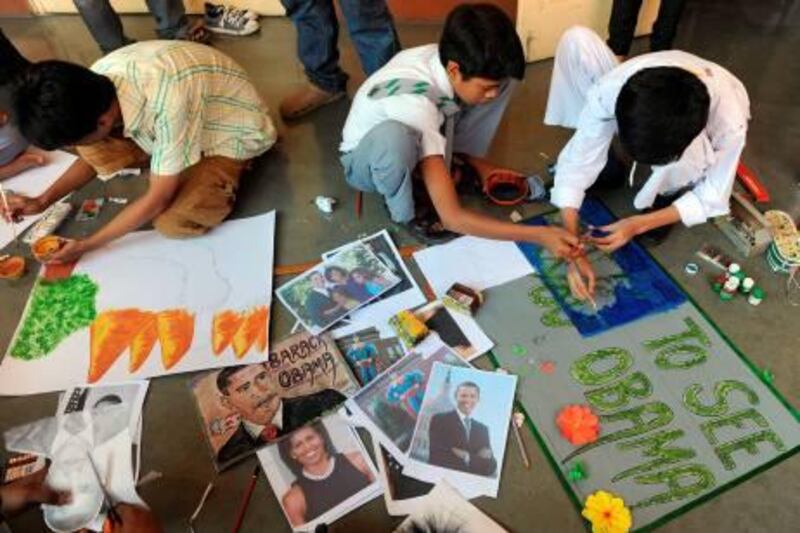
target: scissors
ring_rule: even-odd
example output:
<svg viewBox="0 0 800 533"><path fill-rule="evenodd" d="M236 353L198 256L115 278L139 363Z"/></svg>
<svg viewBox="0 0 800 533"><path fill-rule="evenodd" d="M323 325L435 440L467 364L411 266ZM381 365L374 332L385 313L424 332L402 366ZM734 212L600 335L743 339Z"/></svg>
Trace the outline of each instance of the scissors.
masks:
<svg viewBox="0 0 800 533"><path fill-rule="evenodd" d="M104 505L107 510L107 516L112 525L117 524L122 525L122 519L118 512L115 509L114 503L112 498L101 479L99 472L89 452L87 450L87 457L91 466L91 468L102 491L104 500ZM104 532L107 530L104 524Z"/></svg>

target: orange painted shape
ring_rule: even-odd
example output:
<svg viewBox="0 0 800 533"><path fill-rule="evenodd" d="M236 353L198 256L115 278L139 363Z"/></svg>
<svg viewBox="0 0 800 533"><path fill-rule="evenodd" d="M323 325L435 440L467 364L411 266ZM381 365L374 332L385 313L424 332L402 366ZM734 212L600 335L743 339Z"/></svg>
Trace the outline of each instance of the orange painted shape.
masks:
<svg viewBox="0 0 800 533"><path fill-rule="evenodd" d="M149 317L145 324L133 338L130 345L129 373L136 373L142 365L147 359L151 352L158 338L158 329L155 313L149 313Z"/></svg>
<svg viewBox="0 0 800 533"><path fill-rule="evenodd" d="M267 350L269 331L269 314L270 308L265 306L264 309L264 316L263 323L258 336L256 340L256 346L259 352L263 353Z"/></svg>
<svg viewBox="0 0 800 533"><path fill-rule="evenodd" d="M266 326L266 321L268 314L267 306L260 306L250 311L245 318L244 322L237 331L233 338L232 344L236 357L240 359L244 357L251 347L261 335L265 335L262 331Z"/></svg>
<svg viewBox="0 0 800 533"><path fill-rule="evenodd" d="M158 335L161 348L163 366L167 371L179 362L189 349L192 343L194 331L194 315L182 309L176 309L159 312L157 316L157 323Z"/></svg>
<svg viewBox="0 0 800 533"><path fill-rule="evenodd" d="M100 313L92 323L90 327L90 366L88 376L89 383L94 383L102 377L131 343L134 337L146 324L152 313L147 312L136 309L124 309L120 310L111 310Z"/></svg>
<svg viewBox="0 0 800 533"><path fill-rule="evenodd" d="M228 346L231 342L236 332L244 322L244 317L241 313L231 310L225 310L215 314L212 324L212 345L215 356L221 354Z"/></svg>

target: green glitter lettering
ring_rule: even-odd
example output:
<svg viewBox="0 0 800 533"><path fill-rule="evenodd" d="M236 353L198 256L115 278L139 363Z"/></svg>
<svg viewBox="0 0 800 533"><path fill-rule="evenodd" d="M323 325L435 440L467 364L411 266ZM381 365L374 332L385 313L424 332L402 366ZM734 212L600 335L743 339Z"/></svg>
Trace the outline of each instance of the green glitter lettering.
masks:
<svg viewBox="0 0 800 533"><path fill-rule="evenodd" d="M726 470L732 470L736 469L736 464L732 456L733 452L740 450L745 450L751 455L755 455L759 452L756 443L764 441L771 442L777 451L785 451L785 446L782 440L771 430L765 430L732 441L715 448L715 452Z"/></svg>
<svg viewBox="0 0 800 533"><path fill-rule="evenodd" d="M574 457L602 445L628 438L637 436L662 427L670 423L674 417L673 411L665 403L656 401L612 414L598 416L603 424L626 420L631 423L631 427L601 436L595 441L578 448L563 460L564 464Z"/></svg>
<svg viewBox="0 0 800 533"><path fill-rule="evenodd" d="M682 369L687 369L705 362L707 358L707 353L702 347L689 344L681 344L667 347L662 350L657 356L655 362L658 367L663 370ZM680 355L688 355L688 358L681 358Z"/></svg>
<svg viewBox="0 0 800 533"><path fill-rule="evenodd" d="M755 425L761 428L769 428L769 423L759 412L752 408L747 409L734 413L726 417L708 421L701 424L701 431L711 445L716 445L719 441L714 431L727 426L731 426L740 429L745 428L745 423L748 419L755 423Z"/></svg>
<svg viewBox="0 0 800 533"><path fill-rule="evenodd" d="M617 347L611 347L596 350L591 352L574 362L570 369L572 377L584 385L603 385L623 375L631 366L633 362L633 358L627 350ZM613 358L614 362L612 367L605 370L597 371L592 367L596 364L609 358Z"/></svg>
<svg viewBox="0 0 800 533"><path fill-rule="evenodd" d="M710 489L716 485L715 477L709 469L701 465L693 464L678 467L654 474L639 476L634 479L636 483L646 485L667 484L668 491L635 503L631 508L642 508L654 505L659 505L692 497Z"/></svg>
<svg viewBox="0 0 800 533"><path fill-rule="evenodd" d="M644 398L648 397L652 392L652 385L646 375L641 372L635 372L630 376L615 384L586 392L585 396L587 400L592 406L601 411L610 411L621 408L627 405L631 397Z"/></svg>
<svg viewBox="0 0 800 533"><path fill-rule="evenodd" d="M688 329L681 333L670 335L653 340L644 342L644 346L649 350L654 351L659 350L669 345L688 340L694 340L703 346L710 347L711 343L707 336L693 319L688 317L684 319Z"/></svg>
<svg viewBox="0 0 800 533"><path fill-rule="evenodd" d="M726 380L715 383L713 392L716 402L710 405L702 403L699 396L703 388L702 384L693 384L685 390L683 397L683 404L694 414L705 417L720 416L728 412L729 406L727 399L729 393L735 391L739 391L743 393L751 405L756 405L760 402L757 394L745 384L735 380Z"/></svg>
<svg viewBox="0 0 800 533"><path fill-rule="evenodd" d="M661 431L653 435L632 441L618 443L616 447L622 450L628 450L636 448L644 448L642 455L648 458L656 458L651 461L623 471L613 477L611 482L616 482L630 476L637 476L664 466L693 458L697 455L694 450L687 448L670 447L664 446L671 441L682 438L685 434L683 430L673 430L671 431Z"/></svg>

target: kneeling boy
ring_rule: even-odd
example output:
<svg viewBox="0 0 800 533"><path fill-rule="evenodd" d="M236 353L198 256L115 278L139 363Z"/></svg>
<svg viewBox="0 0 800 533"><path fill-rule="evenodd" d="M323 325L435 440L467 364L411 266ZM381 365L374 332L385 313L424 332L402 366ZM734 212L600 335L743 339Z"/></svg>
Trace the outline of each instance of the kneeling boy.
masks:
<svg viewBox="0 0 800 533"><path fill-rule="evenodd" d="M393 221L410 225L424 237L435 238L445 230L489 238L536 242L547 247L558 256L572 256L578 251L579 239L562 229L515 225L462 207L450 169L451 153L456 152L484 178L495 168L480 158L488 149L512 92L514 80L523 78L525 65L522 47L512 23L500 9L487 5L461 5L449 14L439 43L414 48L400 52L386 65L367 79L356 95L344 128L340 149L347 182L357 190L382 194ZM424 186L440 222L422 225L415 208L415 170L418 166Z"/></svg>
<svg viewBox="0 0 800 533"><path fill-rule="evenodd" d="M269 150L277 136L267 110L246 72L229 57L207 46L190 42L149 41L123 47L97 61L91 69L60 61L46 61L31 65L21 80L13 98L14 114L21 133L33 144L49 150L75 144L80 157L47 191L35 198L11 197L11 216L35 213L90 181L96 174L111 175L125 168L150 164L149 189L100 230L83 240L71 241L50 259L55 262L71 261L151 221L156 229L166 236L179 238L201 235L222 222L233 208L238 183L247 161Z"/></svg>
<svg viewBox="0 0 800 533"><path fill-rule="evenodd" d="M743 84L723 67L683 51L667 51L645 54L619 64L613 53L597 34L588 28L574 27L564 34L557 49L545 120L546 124L576 128L576 132L559 155L551 202L561 208L565 228L576 235L581 232L578 213L587 190L597 182L628 184L637 190L633 205L643 212L602 228L608 234L593 239L596 246L607 252L618 249L636 236L648 234L657 241L665 236L665 230L679 221L689 227L727 213L737 165L745 143L749 114L749 100ZM594 272L588 260L584 255L569 264L568 279L573 294L580 299L590 298L594 290ZM634 182L635 166L627 173L608 148L617 134L623 149L634 162L649 165L653 173L640 185Z"/></svg>

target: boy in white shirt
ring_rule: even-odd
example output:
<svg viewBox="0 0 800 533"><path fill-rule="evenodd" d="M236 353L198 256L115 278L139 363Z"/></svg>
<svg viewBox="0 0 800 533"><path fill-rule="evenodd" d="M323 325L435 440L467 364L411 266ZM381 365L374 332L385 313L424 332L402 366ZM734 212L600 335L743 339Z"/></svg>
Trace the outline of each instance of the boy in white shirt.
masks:
<svg viewBox="0 0 800 533"><path fill-rule="evenodd" d="M511 94L515 81L523 78L525 65L523 50L513 24L501 10L491 5L460 5L449 14L439 43L414 48L398 53L390 62L367 79L356 95L344 128L340 149L347 182L357 190L383 194L392 221L409 225L422 238L434 240L450 232L469 234L489 238L534 242L545 246L558 256L571 257L579 253L579 238L562 229L518 225L496 219L461 206L449 163L454 152L484 179L496 168L481 158L487 152ZM415 212L415 171L417 167L438 219L426 220Z"/></svg>
<svg viewBox="0 0 800 533"><path fill-rule="evenodd" d="M576 132L559 155L550 202L561 208L564 227L576 236L581 232L578 211L589 188L607 178L615 161L609 159L611 140L617 134L623 149L635 163L629 173L616 171L617 180L632 185L637 163L649 164L653 174L638 189L633 206L646 211L601 228L606 235L591 239L597 247L607 252L618 249L638 235L651 234L657 242L679 220L689 227L727 213L737 165L745 143L749 114L749 99L742 83L719 65L682 51L666 51L647 54L619 63L612 52L596 33L586 28L573 27L563 35L557 49L545 120L546 124L575 128ZM587 257L583 256L569 263L568 280L573 294L582 300L594 293L594 273ZM653 235L657 229L663 235Z"/></svg>

